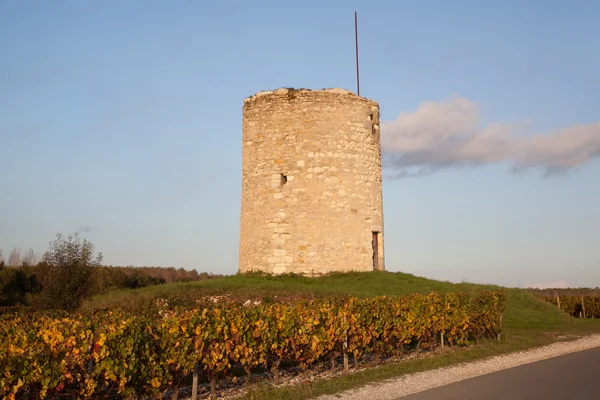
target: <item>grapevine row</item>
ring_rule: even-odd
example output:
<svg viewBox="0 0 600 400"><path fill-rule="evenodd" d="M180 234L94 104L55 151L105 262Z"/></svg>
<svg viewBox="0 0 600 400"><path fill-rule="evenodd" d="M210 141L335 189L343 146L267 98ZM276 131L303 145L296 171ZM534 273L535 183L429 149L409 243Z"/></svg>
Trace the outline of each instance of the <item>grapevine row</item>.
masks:
<svg viewBox="0 0 600 400"><path fill-rule="evenodd" d="M542 299L556 306L559 306L561 310L566 312L573 317L600 318L600 296L580 296L562 295L560 296L541 296Z"/></svg>
<svg viewBox="0 0 600 400"><path fill-rule="evenodd" d="M217 304L199 304L197 308L162 310L152 315L134 315L117 309L97 311L90 315L44 314L29 315L5 314L0 317L0 396L7 399L50 398L94 398L140 396L156 396L167 389L179 388L196 367L213 382L227 376L234 367L249 374L257 367L271 369L276 377L280 366L295 365L305 369L318 362L334 362L335 356L347 354L358 360L367 355L400 354L411 349L431 349L439 345L442 332L446 345L466 345L473 340L496 337L501 332L501 322L506 300L503 291L488 291L474 295L456 293L367 298L345 297L286 303L248 305L232 302Z"/></svg>

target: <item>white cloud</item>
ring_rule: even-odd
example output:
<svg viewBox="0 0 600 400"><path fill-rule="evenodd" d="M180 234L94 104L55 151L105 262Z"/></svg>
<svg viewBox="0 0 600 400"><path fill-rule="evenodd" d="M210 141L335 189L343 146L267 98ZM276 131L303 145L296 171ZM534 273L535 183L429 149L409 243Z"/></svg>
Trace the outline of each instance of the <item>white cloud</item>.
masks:
<svg viewBox="0 0 600 400"><path fill-rule="evenodd" d="M567 288L569 288L573 287L566 282L564 281L554 281L556 282L536 283L529 283L525 285L526 288L543 289Z"/></svg>
<svg viewBox="0 0 600 400"><path fill-rule="evenodd" d="M454 97L448 101L442 103L430 102L423 102L415 112L403 112L392 122L382 124L386 132L384 138L386 147L393 150L399 150L404 152L417 151L441 145L447 140L462 134L474 133L478 122L476 104L466 99L458 97Z"/></svg>
<svg viewBox="0 0 600 400"><path fill-rule="evenodd" d="M455 96L441 102L423 102L414 112L401 112L395 120L382 124L382 146L384 154L384 166L392 169L397 177L429 174L439 169L466 166L478 166L496 163L507 163L511 165L511 170L515 172L539 166L549 174L567 171L575 167L583 165L600 156L600 122L588 125L574 126L548 133L525 136L521 132L524 124L491 123L484 127L480 126L477 106L474 102L461 97Z"/></svg>

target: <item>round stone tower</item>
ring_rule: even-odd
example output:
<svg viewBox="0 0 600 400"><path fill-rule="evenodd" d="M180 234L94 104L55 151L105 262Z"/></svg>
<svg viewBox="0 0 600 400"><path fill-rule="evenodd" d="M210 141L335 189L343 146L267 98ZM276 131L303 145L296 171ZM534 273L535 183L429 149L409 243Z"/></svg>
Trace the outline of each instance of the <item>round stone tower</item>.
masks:
<svg viewBox="0 0 600 400"><path fill-rule="evenodd" d="M242 155L242 187L239 272L261 271L272 274L290 273L316 275L334 272L384 270L381 152L379 122L379 107L377 103L342 89L309 90L303 89L279 89L259 93L244 100L243 110Z"/></svg>

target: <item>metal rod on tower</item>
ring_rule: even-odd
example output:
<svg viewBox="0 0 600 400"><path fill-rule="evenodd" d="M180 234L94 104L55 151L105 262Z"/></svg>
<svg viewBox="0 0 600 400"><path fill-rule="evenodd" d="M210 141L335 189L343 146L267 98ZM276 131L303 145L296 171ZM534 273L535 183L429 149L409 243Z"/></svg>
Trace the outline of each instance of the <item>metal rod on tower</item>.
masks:
<svg viewBox="0 0 600 400"><path fill-rule="evenodd" d="M360 97L360 92L359 73L359 66L358 59L359 61L358 54L358 37L357 18L357 14L356 10L354 14L355 30L355 36L356 56L356 69L357 89L357 93Z"/></svg>

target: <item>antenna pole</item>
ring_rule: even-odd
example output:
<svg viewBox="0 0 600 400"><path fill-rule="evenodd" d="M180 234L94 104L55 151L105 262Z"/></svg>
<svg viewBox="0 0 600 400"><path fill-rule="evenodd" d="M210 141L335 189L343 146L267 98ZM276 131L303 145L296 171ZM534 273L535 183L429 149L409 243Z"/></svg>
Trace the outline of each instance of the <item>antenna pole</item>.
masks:
<svg viewBox="0 0 600 400"><path fill-rule="evenodd" d="M356 56L356 69L357 89L357 93L360 97L360 92L359 73L359 66L358 59L359 61L358 54L358 37L357 18L357 14L356 10L354 14L355 32L355 36Z"/></svg>

